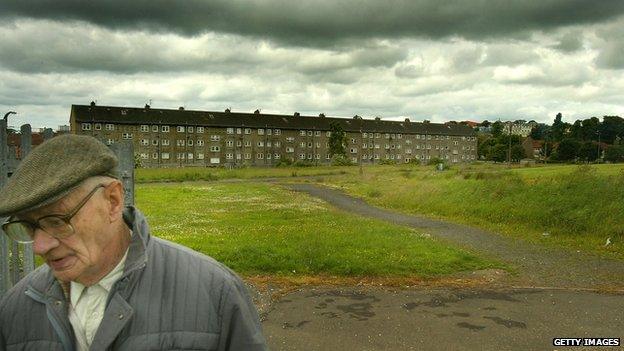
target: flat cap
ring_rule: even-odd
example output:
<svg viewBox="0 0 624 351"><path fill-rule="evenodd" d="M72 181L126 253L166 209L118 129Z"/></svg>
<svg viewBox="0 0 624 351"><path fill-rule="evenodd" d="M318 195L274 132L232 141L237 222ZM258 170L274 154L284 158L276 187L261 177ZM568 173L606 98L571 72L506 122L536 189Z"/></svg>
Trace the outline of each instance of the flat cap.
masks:
<svg viewBox="0 0 624 351"><path fill-rule="evenodd" d="M93 176L104 175L115 177L115 168L118 163L117 157L107 146L93 137L68 134L55 137L34 148L19 165L17 169L0 191L0 216L3 216L36 209L51 204L67 195L85 180Z"/></svg>

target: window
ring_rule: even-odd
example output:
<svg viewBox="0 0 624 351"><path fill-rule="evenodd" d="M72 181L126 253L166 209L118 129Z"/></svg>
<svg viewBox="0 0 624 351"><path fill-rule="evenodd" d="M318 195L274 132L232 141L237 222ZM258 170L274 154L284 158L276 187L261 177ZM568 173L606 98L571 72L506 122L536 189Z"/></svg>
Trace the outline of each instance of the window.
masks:
<svg viewBox="0 0 624 351"><path fill-rule="evenodd" d="M169 153L161 153L161 159L165 160L170 158Z"/></svg>
<svg viewBox="0 0 624 351"><path fill-rule="evenodd" d="M300 147L305 147L306 145L306 143L302 141L300 144Z"/></svg>
<svg viewBox="0 0 624 351"><path fill-rule="evenodd" d="M351 143L356 143L356 139L355 138L351 138Z"/></svg>
<svg viewBox="0 0 624 351"><path fill-rule="evenodd" d="M114 129L114 124L106 124L105 127L106 130L109 131L113 131Z"/></svg>
<svg viewBox="0 0 624 351"><path fill-rule="evenodd" d="M183 139L178 139L176 143L177 146L185 146L185 140Z"/></svg>
<svg viewBox="0 0 624 351"><path fill-rule="evenodd" d="M177 132L183 132L185 131L185 127L183 126L177 126Z"/></svg>
<svg viewBox="0 0 624 351"><path fill-rule="evenodd" d="M94 126L95 131L96 130L100 130L102 129L102 125L100 123L96 123Z"/></svg>
<svg viewBox="0 0 624 351"><path fill-rule="evenodd" d="M232 160L233 158L233 154L231 153L227 153L226 155L226 159L228 160Z"/></svg>
<svg viewBox="0 0 624 351"><path fill-rule="evenodd" d="M246 160L251 159L251 154L249 153L245 153L244 157Z"/></svg>
<svg viewBox="0 0 624 351"><path fill-rule="evenodd" d="M162 132L169 132L170 128L169 130L169 126L162 126L161 131Z"/></svg>
<svg viewBox="0 0 624 351"><path fill-rule="evenodd" d="M294 148L292 147L287 147L286 150L287 153L292 153L294 152Z"/></svg>
<svg viewBox="0 0 624 351"><path fill-rule="evenodd" d="M158 159L158 153L152 153L152 159Z"/></svg>
<svg viewBox="0 0 624 351"><path fill-rule="evenodd" d="M177 153L177 159L184 159L185 157L185 153Z"/></svg>
<svg viewBox="0 0 624 351"><path fill-rule="evenodd" d="M326 154L326 158L327 160L331 159L331 155L330 154Z"/></svg>
<svg viewBox="0 0 624 351"><path fill-rule="evenodd" d="M133 137L132 133L123 133L122 135L122 139L127 140L133 139L131 138Z"/></svg>
<svg viewBox="0 0 624 351"><path fill-rule="evenodd" d="M149 132L149 126L147 125L141 125L140 127L140 131L143 132Z"/></svg>
<svg viewBox="0 0 624 351"><path fill-rule="evenodd" d="M83 131L90 130L91 130L91 124L89 123L82 123L82 129Z"/></svg>
<svg viewBox="0 0 624 351"><path fill-rule="evenodd" d="M193 140L188 140L187 143L188 146L193 146Z"/></svg>
<svg viewBox="0 0 624 351"><path fill-rule="evenodd" d="M267 147L271 147L271 141L267 141L266 144Z"/></svg>
<svg viewBox="0 0 624 351"><path fill-rule="evenodd" d="M159 129L158 125L152 125L152 132L158 132L159 130Z"/></svg>
<svg viewBox="0 0 624 351"><path fill-rule="evenodd" d="M193 153L188 153L187 156L189 157L186 157L190 160L191 160L195 157L193 157Z"/></svg>
<svg viewBox="0 0 624 351"><path fill-rule="evenodd" d="M390 149L390 145L389 144L385 144L385 149Z"/></svg>
<svg viewBox="0 0 624 351"><path fill-rule="evenodd" d="M199 146L204 146L204 141L200 139L198 139L196 145Z"/></svg>
<svg viewBox="0 0 624 351"><path fill-rule="evenodd" d="M420 139L420 135L416 135L416 139Z"/></svg>
<svg viewBox="0 0 624 351"><path fill-rule="evenodd" d="M251 129L249 128L245 128L245 134L249 135L250 133L251 135Z"/></svg>
<svg viewBox="0 0 624 351"><path fill-rule="evenodd" d="M238 147L241 147L242 145L242 141L238 140L236 143L237 148Z"/></svg>
<svg viewBox="0 0 624 351"><path fill-rule="evenodd" d="M294 137L287 137L286 140L288 142L294 142Z"/></svg>
<svg viewBox="0 0 624 351"><path fill-rule="evenodd" d="M389 139L390 138L390 134L386 133L385 135L385 139Z"/></svg>
<svg viewBox="0 0 624 351"><path fill-rule="evenodd" d="M220 136L218 135L211 135L210 140L214 142L215 142L220 140Z"/></svg>
<svg viewBox="0 0 624 351"><path fill-rule="evenodd" d="M306 134L305 130L301 130L300 132L300 136L305 136Z"/></svg>
<svg viewBox="0 0 624 351"><path fill-rule="evenodd" d="M331 137L331 132L329 131L326 132L326 137Z"/></svg>
<svg viewBox="0 0 624 351"><path fill-rule="evenodd" d="M114 140L109 138L108 140L107 138L106 144L108 145L112 145L114 142Z"/></svg>
<svg viewBox="0 0 624 351"><path fill-rule="evenodd" d="M281 135L281 130L279 129L275 129L274 132L275 135Z"/></svg>
<svg viewBox="0 0 624 351"><path fill-rule="evenodd" d="M242 154L238 153L236 153L236 158L237 160L241 160L242 158Z"/></svg>
<svg viewBox="0 0 624 351"><path fill-rule="evenodd" d="M192 133L194 132L194 128L193 126L189 126L188 128L187 126L187 132Z"/></svg>
<svg viewBox="0 0 624 351"><path fill-rule="evenodd" d="M202 153L198 153L197 155L197 159L199 160L203 160L204 158L204 154Z"/></svg>
<svg viewBox="0 0 624 351"><path fill-rule="evenodd" d="M264 159L264 154L262 153L257 153L256 158L259 159Z"/></svg>
<svg viewBox="0 0 624 351"><path fill-rule="evenodd" d="M366 132L365 131L362 135L362 138L367 138L368 137Z"/></svg>
<svg viewBox="0 0 624 351"><path fill-rule="evenodd" d="M376 149L380 149L380 144L375 144L374 147Z"/></svg>
<svg viewBox="0 0 624 351"><path fill-rule="evenodd" d="M279 141L275 141L274 144L275 147L280 147L281 146L281 142Z"/></svg>
<svg viewBox="0 0 624 351"><path fill-rule="evenodd" d="M380 133L375 133L375 137L376 139L380 138Z"/></svg>
<svg viewBox="0 0 624 351"><path fill-rule="evenodd" d="M228 147L232 147L234 146L234 142L231 140L227 140L226 142L226 146Z"/></svg>
<svg viewBox="0 0 624 351"><path fill-rule="evenodd" d="M277 153L275 154L274 155L274 159L275 159L279 160L281 157L281 155Z"/></svg>
<svg viewBox="0 0 624 351"><path fill-rule="evenodd" d="M313 131L308 131L307 134L309 136L313 136Z"/></svg>
<svg viewBox="0 0 624 351"><path fill-rule="evenodd" d="M267 129L266 132L267 135L272 135L272 129Z"/></svg>
<svg viewBox="0 0 624 351"><path fill-rule="evenodd" d="M242 128L236 128L236 133L240 135L241 133L242 135Z"/></svg>
<svg viewBox="0 0 624 351"><path fill-rule="evenodd" d="M218 152L220 151L220 147L218 146L211 146L210 149L211 152Z"/></svg>
<svg viewBox="0 0 624 351"><path fill-rule="evenodd" d="M140 144L143 146L148 146L149 144L149 140L147 139L141 139Z"/></svg>
<svg viewBox="0 0 624 351"><path fill-rule="evenodd" d="M354 154L357 153L357 148L351 148L350 151L350 153Z"/></svg>
<svg viewBox="0 0 624 351"><path fill-rule="evenodd" d="M258 141L257 144L258 147L264 147L264 145L263 141Z"/></svg>
<svg viewBox="0 0 624 351"><path fill-rule="evenodd" d="M320 142L316 142L316 146L315 144L316 148L320 148L321 147L321 143Z"/></svg>
<svg viewBox="0 0 624 351"><path fill-rule="evenodd" d="M299 158L303 160L305 159L305 153L304 155L303 153L299 155Z"/></svg>
<svg viewBox="0 0 624 351"><path fill-rule="evenodd" d="M317 160L321 158L321 155L320 154L316 154L315 157Z"/></svg>
<svg viewBox="0 0 624 351"><path fill-rule="evenodd" d="M315 131L315 135L316 137L320 137L321 135L321 131Z"/></svg>
<svg viewBox="0 0 624 351"><path fill-rule="evenodd" d="M157 146L158 144L158 139L152 139L152 144L153 146Z"/></svg>
<svg viewBox="0 0 624 351"><path fill-rule="evenodd" d="M251 147L251 141L247 140L245 142L245 147Z"/></svg>
<svg viewBox="0 0 624 351"><path fill-rule="evenodd" d="M312 148L313 147L313 143L311 142L308 143L308 148Z"/></svg>
<svg viewBox="0 0 624 351"><path fill-rule="evenodd" d="M220 158L216 157L217 158L211 158L210 161L211 164L219 164L220 162Z"/></svg>
<svg viewBox="0 0 624 351"><path fill-rule="evenodd" d="M260 135L264 135L264 129L257 129L257 134Z"/></svg>
<svg viewBox="0 0 624 351"><path fill-rule="evenodd" d="M402 139L402 134L397 134L397 138L400 139Z"/></svg>
<svg viewBox="0 0 624 351"><path fill-rule="evenodd" d="M312 154L308 154L307 156L308 160L310 160L314 157L313 156Z"/></svg>
<svg viewBox="0 0 624 351"><path fill-rule="evenodd" d="M227 128L226 131L227 134L234 134L234 128Z"/></svg>
<svg viewBox="0 0 624 351"><path fill-rule="evenodd" d="M169 146L170 144L169 145L169 140L167 139L162 139L161 142L162 145L165 146Z"/></svg>

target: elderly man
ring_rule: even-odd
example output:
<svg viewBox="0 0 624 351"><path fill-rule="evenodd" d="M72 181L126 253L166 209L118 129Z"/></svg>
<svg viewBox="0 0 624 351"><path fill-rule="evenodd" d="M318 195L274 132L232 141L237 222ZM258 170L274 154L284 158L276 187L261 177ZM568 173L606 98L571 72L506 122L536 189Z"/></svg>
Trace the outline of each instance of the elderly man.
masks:
<svg viewBox="0 0 624 351"><path fill-rule="evenodd" d="M11 239L24 243L33 242L33 249L46 263L19 282L0 300L0 350L249 350L265 350L266 346L257 313L241 280L225 266L206 256L162 239L151 236L145 217L134 207L124 207L123 184L115 177L116 157L106 146L92 137L71 135L52 138L32 151L0 192L0 217L10 216L1 228Z"/></svg>

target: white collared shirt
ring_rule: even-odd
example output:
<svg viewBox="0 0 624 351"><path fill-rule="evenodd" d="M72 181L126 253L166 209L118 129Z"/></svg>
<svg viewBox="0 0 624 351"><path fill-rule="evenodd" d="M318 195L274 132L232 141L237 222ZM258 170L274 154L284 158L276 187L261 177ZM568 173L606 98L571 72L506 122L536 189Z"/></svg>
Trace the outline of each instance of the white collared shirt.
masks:
<svg viewBox="0 0 624 351"><path fill-rule="evenodd" d="M76 338L76 346L78 351L84 351L88 350L92 342L96 332L102 320L106 305L108 295L114 283L122 276L128 252L126 249L125 254L115 268L97 283L87 288L83 285L77 282L71 281L69 319L73 327Z"/></svg>

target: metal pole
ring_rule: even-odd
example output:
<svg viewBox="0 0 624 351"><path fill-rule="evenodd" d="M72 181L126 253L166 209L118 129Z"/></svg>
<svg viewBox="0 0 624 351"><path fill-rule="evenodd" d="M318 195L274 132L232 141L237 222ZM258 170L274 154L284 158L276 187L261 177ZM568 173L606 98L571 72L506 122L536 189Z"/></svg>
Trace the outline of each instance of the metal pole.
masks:
<svg viewBox="0 0 624 351"><path fill-rule="evenodd" d="M119 160L118 171L117 169L118 174L121 178L124 188L124 202L126 206L134 205L134 153L132 141L121 141L121 142L112 144L111 148L115 153Z"/></svg>
<svg viewBox="0 0 624 351"><path fill-rule="evenodd" d="M28 155L31 150L32 144L32 130L30 124L25 124L21 126L21 158L22 160ZM32 244L24 244L23 247L23 277L29 273L34 270L34 257Z"/></svg>
<svg viewBox="0 0 624 351"><path fill-rule="evenodd" d="M4 294L10 287L9 272L9 239L0 228L0 296ZM6 183L8 170L7 165L8 160L7 159L8 155L7 148L7 122L6 120L7 114L4 119L0 120L0 188ZM4 218L0 218L0 221L4 221Z"/></svg>
<svg viewBox="0 0 624 351"><path fill-rule="evenodd" d="M509 124L508 143L508 167L511 167L511 133L512 129L511 126L512 126L510 122Z"/></svg>

